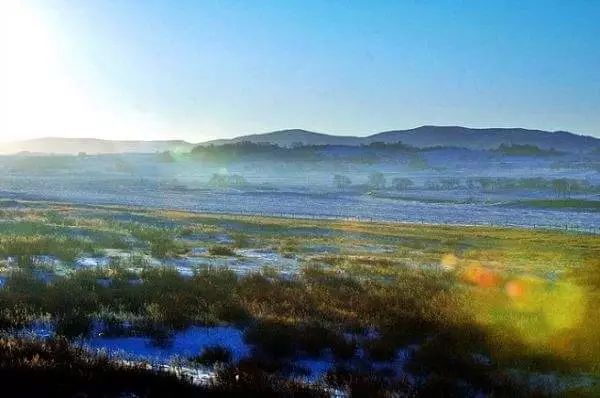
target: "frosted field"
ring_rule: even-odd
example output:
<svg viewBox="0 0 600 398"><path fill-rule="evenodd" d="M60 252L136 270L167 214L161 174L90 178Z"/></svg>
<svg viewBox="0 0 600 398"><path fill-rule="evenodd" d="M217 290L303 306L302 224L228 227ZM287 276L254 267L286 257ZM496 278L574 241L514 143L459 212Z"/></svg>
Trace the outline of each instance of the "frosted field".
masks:
<svg viewBox="0 0 600 398"><path fill-rule="evenodd" d="M400 158L374 164L361 162L324 161L314 162L255 161L249 160L221 164L196 161L183 155L170 163L161 162L155 154L141 154L72 157L0 156L0 198L62 201L83 204L115 204L178 209L202 212L241 213L332 218L469 225L503 225L576 229L597 232L600 227L599 195L600 191L600 173L592 167L598 158L583 160L577 155L558 157L495 157L484 151L447 150L423 152L429 168L418 170L408 168ZM485 191L479 187L468 187L467 180L480 178L497 179L526 179L537 178L545 180L570 179L585 183L597 188L584 192L573 192L566 196L559 195L550 188L542 190L536 188L496 189ZM567 198L586 201L579 209L530 206L524 202L534 200L555 200ZM213 187L209 182L215 174L240 176L246 183L241 189ZM384 173L387 188L372 193L367 184L371 174ZM351 187L341 193L332 181L337 173L351 180ZM409 189L402 191L392 189L393 178L409 178L413 184ZM460 187L437 189L430 186L444 180L460 181Z"/></svg>
<svg viewBox="0 0 600 398"><path fill-rule="evenodd" d="M360 195L332 193L305 193L297 191L260 192L256 191L222 191L200 190L186 191L138 185L119 185L117 189L104 185L90 183L83 185L59 181L57 186L48 183L42 184L35 181L26 186L0 191L0 195L4 198L61 201L83 204L111 204L145 206L152 208L169 208L203 212L230 213L243 213L265 215L281 215L302 217L351 218L406 222L414 222L467 225L504 225L577 229L597 231L600 226L600 212L561 209L556 210L502 206L507 199L489 203L427 203L414 200L391 199Z"/></svg>

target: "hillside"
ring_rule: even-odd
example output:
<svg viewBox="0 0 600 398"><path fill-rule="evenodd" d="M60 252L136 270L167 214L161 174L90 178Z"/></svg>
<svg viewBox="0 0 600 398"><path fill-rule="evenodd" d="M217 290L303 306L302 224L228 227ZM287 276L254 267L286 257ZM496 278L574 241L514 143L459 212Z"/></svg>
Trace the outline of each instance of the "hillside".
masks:
<svg viewBox="0 0 600 398"><path fill-rule="evenodd" d="M188 152L192 149L194 145L184 141L175 140L169 141L121 141L105 140L89 138L51 138L44 138L4 143L0 143L0 154L9 154L22 152L41 153L70 154L76 154L82 152L89 154L132 153L150 153L166 151L181 151Z"/></svg>
<svg viewBox="0 0 600 398"><path fill-rule="evenodd" d="M578 135L568 132L551 132L539 130L531 130L519 128L497 128L477 129L455 126L423 126L414 129L406 130L400 130L384 132L367 137L369 142L384 142L388 143L401 141L406 144L417 147L446 146L454 146L472 149L492 149L497 148L501 145L533 145L545 150L553 149L571 152L589 151L593 148L600 148L600 139L588 136Z"/></svg>
<svg viewBox="0 0 600 398"><path fill-rule="evenodd" d="M323 145L356 146L379 142L386 143L401 143L418 148L423 148L440 146L459 147L476 150L487 149L495 149L501 146L524 145L534 146L547 151L552 150L576 153L600 151L600 139L589 136L579 135L564 131L554 132L516 128L496 128L478 129L456 126L424 126L412 129L387 131L362 137L324 134L300 129L291 129L259 134L244 135L230 139L213 140L197 144L177 140L167 141L116 141L87 138L44 138L6 143L0 143L0 154L8 154L22 152L68 154L76 154L80 152L91 154L132 153L150 153L168 151L190 152L195 146L219 145L246 142L262 144L266 143L286 147L298 145Z"/></svg>
<svg viewBox="0 0 600 398"><path fill-rule="evenodd" d="M305 145L355 145L368 144L376 142L393 143L399 142L419 148L439 146L446 146L461 147L471 149L494 149L502 145L533 145L544 150L556 149L560 151L575 152L588 152L600 148L600 139L566 132L551 132L539 130L531 130L519 128L499 128L477 129L455 126L424 126L407 130L396 130L378 133L364 137L346 136L337 136L312 132L298 129L277 131L263 134L256 134L243 136L228 140L217 140L204 143L202 145L212 144L217 145L240 142L267 143L283 146L291 146L297 143Z"/></svg>
<svg viewBox="0 0 600 398"><path fill-rule="evenodd" d="M252 142L253 143L268 143L288 147L298 144L307 145L359 145L365 142L363 137L349 136L342 136L325 134L299 129L289 129L260 134L243 135L232 139L227 139L213 140L201 144L204 145L221 145L227 143Z"/></svg>

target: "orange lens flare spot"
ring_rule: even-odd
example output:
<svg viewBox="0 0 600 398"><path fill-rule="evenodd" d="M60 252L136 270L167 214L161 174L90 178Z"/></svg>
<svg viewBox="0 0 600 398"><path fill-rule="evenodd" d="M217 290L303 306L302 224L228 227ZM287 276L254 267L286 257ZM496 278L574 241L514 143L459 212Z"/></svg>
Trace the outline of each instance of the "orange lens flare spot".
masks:
<svg viewBox="0 0 600 398"><path fill-rule="evenodd" d="M514 280L513 281L509 281L505 286L505 290L507 295L512 298L515 299L522 298L525 293L526 287L524 281Z"/></svg>
<svg viewBox="0 0 600 398"><path fill-rule="evenodd" d="M500 283L500 276L495 272L481 266L472 264L467 267L463 275L464 279L469 282L478 286L486 288L490 288L496 286Z"/></svg>

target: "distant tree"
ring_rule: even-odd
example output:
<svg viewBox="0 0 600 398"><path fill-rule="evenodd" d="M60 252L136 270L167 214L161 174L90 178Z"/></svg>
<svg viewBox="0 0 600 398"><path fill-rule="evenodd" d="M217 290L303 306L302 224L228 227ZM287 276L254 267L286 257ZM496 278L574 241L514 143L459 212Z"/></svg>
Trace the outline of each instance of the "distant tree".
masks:
<svg viewBox="0 0 600 398"><path fill-rule="evenodd" d="M478 184L477 185L477 180L474 178L470 177L465 180L466 187L471 190L476 188Z"/></svg>
<svg viewBox="0 0 600 398"><path fill-rule="evenodd" d="M440 185L441 189L446 189L446 190L459 188L460 186L460 181L458 178L450 177L446 177L448 178L444 178L440 179Z"/></svg>
<svg viewBox="0 0 600 398"><path fill-rule="evenodd" d="M374 172L369 176L367 186L371 189L385 189L386 183L384 175L380 172Z"/></svg>
<svg viewBox="0 0 600 398"><path fill-rule="evenodd" d="M242 176L238 174L233 174L229 176L228 181L230 186L237 187L241 187L247 185L247 180Z"/></svg>
<svg viewBox="0 0 600 398"><path fill-rule="evenodd" d="M567 179L561 178L563 179L554 179L552 183L553 189L557 195L558 196L566 196L568 191L568 184L569 186Z"/></svg>
<svg viewBox="0 0 600 398"><path fill-rule="evenodd" d="M343 175L336 174L333 178L333 182L335 187L339 190L344 190L348 189L351 185L351 181L349 177Z"/></svg>
<svg viewBox="0 0 600 398"><path fill-rule="evenodd" d="M396 190L405 190L414 185L413 181L409 178L397 177L392 180L392 187Z"/></svg>
<svg viewBox="0 0 600 398"><path fill-rule="evenodd" d="M246 179L242 176L238 174L234 174L228 175L230 174L214 173L209 181L209 185L216 187L222 188L235 187L241 187L247 185Z"/></svg>
<svg viewBox="0 0 600 398"><path fill-rule="evenodd" d="M130 172L129 173L133 171L133 167L127 162L123 159L118 157L115 161L114 166L116 171L126 173Z"/></svg>
<svg viewBox="0 0 600 398"><path fill-rule="evenodd" d="M562 178L552 180L552 185L553 189L558 196L566 197L570 197L573 192L580 192L590 190L589 184L573 179Z"/></svg>
<svg viewBox="0 0 600 398"><path fill-rule="evenodd" d="M522 178L517 180L516 184L519 188L532 189L543 189L548 187L548 181L540 177L533 177L529 178Z"/></svg>
<svg viewBox="0 0 600 398"><path fill-rule="evenodd" d="M214 173L209 181L209 185L222 188L227 187L228 185L227 175L219 173Z"/></svg>
<svg viewBox="0 0 600 398"><path fill-rule="evenodd" d="M478 181L483 191L488 192L495 191L497 187L497 180L493 178L483 177L482 178L478 178Z"/></svg>
<svg viewBox="0 0 600 398"><path fill-rule="evenodd" d="M363 144L360 146L375 149L393 150L394 151L414 152L418 150L417 148L407 145L400 141L393 143L388 143L377 141L378 142L373 142L367 145Z"/></svg>
<svg viewBox="0 0 600 398"><path fill-rule="evenodd" d="M175 160L171 152L169 151L166 151L159 153L157 156L159 162L170 163L174 162Z"/></svg>
<svg viewBox="0 0 600 398"><path fill-rule="evenodd" d="M513 156L541 156L560 155L564 153L558 151L553 148L546 150L542 149L535 145L531 145L525 144L521 145L517 144L508 145L502 144L494 151L504 155Z"/></svg>
<svg viewBox="0 0 600 398"><path fill-rule="evenodd" d="M408 168L412 170L424 170L429 168L429 166L427 162L424 158L417 154L416 154L412 156L411 156L408 162Z"/></svg>

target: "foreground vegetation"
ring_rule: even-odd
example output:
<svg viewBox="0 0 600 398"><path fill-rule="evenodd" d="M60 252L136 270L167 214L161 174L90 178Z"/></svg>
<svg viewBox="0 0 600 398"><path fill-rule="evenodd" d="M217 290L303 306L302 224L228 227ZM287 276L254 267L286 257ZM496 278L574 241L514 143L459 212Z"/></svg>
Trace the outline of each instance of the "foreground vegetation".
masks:
<svg viewBox="0 0 600 398"><path fill-rule="evenodd" d="M483 227L462 227L307 220L217 215L110 207L80 207L48 203L18 202L0 208L0 263L4 283L0 291L0 327L8 334L2 344L19 348L3 351L0 367L6 376L15 369L41 377L72 372L67 365L73 355L89 364L81 377L99 378L118 373L122 392L148 377L164 387L149 387L146 392L175 387L187 393L195 389L179 379L127 367L69 346L63 339L44 343L14 338L17 331L43 320L52 324L57 334L73 341L99 327L109 336L146 335L166 341L173 332L194 325L230 324L243 329L246 342L253 347L251 356L235 362L224 347L211 347L190 360L206 365L220 362L214 387L238 392L250 389L264 393L321 393L330 387L360 395L395 391L405 395L464 395L597 394L600 370L600 238L596 235ZM216 267L200 267L190 276L157 261L189 256L198 247L206 249L206 258L243 257L242 248L258 248L299 260L297 272L290 276L268 266L246 274ZM297 358L330 358L333 365L315 388L289 381L303 373L289 365ZM111 258L109 263L98 267L78 267L78 257L106 255L115 250L131 255ZM539 382L541 376L550 374L559 383ZM400 352L411 352L402 366L397 359ZM53 256L61 261L58 265L38 256ZM45 357L42 374L35 364Z"/></svg>
<svg viewBox="0 0 600 398"><path fill-rule="evenodd" d="M73 347L66 339L56 339L43 342L9 338L0 338L0 380L6 392L22 397L77 397L81 396L102 397L142 396L147 397L245 396L277 396L281 394L299 396L324 397L324 393L316 388L285 380L271 379L266 375L255 372L245 373L233 368L224 368L215 382L203 385L194 385L186 378L162 371L149 368L144 364L116 362L103 355L93 355L81 349Z"/></svg>

